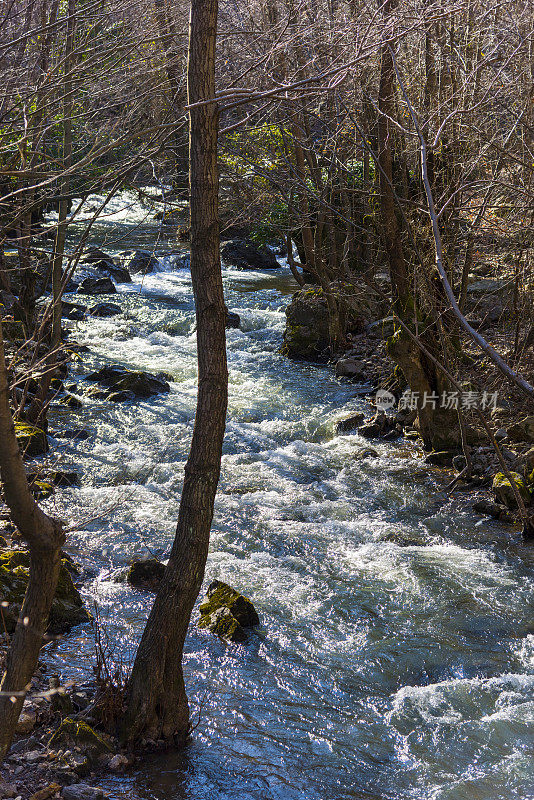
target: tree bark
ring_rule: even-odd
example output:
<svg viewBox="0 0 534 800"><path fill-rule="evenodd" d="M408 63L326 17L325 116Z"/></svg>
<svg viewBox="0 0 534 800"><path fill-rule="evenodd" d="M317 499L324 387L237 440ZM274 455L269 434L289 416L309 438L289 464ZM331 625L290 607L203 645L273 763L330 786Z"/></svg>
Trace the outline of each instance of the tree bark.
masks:
<svg viewBox="0 0 534 800"><path fill-rule="evenodd" d="M39 508L30 491L22 458L18 445L9 404L9 390L3 344L2 327L0 323L0 471L6 503L13 521L29 546L30 556L30 571L29 582L20 615L7 657L6 668L0 687L0 764L9 749L28 686L36 668L40 649L56 587L61 563L60 554L64 536L60 522L49 517Z"/></svg>
<svg viewBox="0 0 534 800"><path fill-rule="evenodd" d="M189 711L181 663L184 642L192 610L203 580L215 497L219 476L226 415L228 381L225 336L225 312L219 246L217 147L218 111L216 104L192 105L215 96L215 52L217 21L217 0L192 0L189 37L188 97L190 113L191 273L196 306L198 371L198 394L195 424L181 498L176 534L168 564L140 643L130 679L121 733L123 741L132 745L143 739L164 740L169 744L182 745L189 734Z"/></svg>

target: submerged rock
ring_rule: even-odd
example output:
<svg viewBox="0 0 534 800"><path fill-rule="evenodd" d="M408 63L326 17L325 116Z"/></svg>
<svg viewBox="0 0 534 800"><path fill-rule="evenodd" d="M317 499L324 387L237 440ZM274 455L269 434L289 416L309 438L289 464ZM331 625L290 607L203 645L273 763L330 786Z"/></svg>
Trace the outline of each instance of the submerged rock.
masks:
<svg viewBox="0 0 534 800"><path fill-rule="evenodd" d="M253 269L254 270L266 270L277 269L279 265L272 251L263 246L259 246L250 240L234 239L224 243L221 249L221 255L224 261L233 266L241 270Z"/></svg>
<svg viewBox="0 0 534 800"><path fill-rule="evenodd" d="M16 437L20 449L24 457L31 458L45 454L49 450L47 436L42 429L24 422L15 422L15 429Z"/></svg>
<svg viewBox="0 0 534 800"><path fill-rule="evenodd" d="M80 321L84 320L87 310L87 306L80 304L73 303L63 300L62 303L62 314L64 318L73 321Z"/></svg>
<svg viewBox="0 0 534 800"><path fill-rule="evenodd" d="M79 285L77 291L78 294L94 295L104 295L117 293L117 291L113 282L110 277L98 278L86 277Z"/></svg>
<svg viewBox="0 0 534 800"><path fill-rule="evenodd" d="M7 602L8 606L3 610L8 634L14 631L29 579L30 553L22 550L7 550L0 553L0 597L2 602ZM55 596L52 604L47 631L53 634L61 634L80 624L89 621L91 617L85 608L80 594L74 585L65 558L62 562Z"/></svg>
<svg viewBox="0 0 534 800"><path fill-rule="evenodd" d="M501 471L494 476L492 487L497 500L509 509L517 509L517 504L516 497L509 480ZM526 485L524 479L516 472L510 472L511 476L518 489L520 494L526 505L529 505L531 500L531 494L529 489Z"/></svg>
<svg viewBox="0 0 534 800"><path fill-rule="evenodd" d="M94 392L93 397L105 397L119 401L140 398L145 399L161 393L166 393L171 390L165 376L161 374L155 375L147 372L133 371L117 366L107 366L89 375L86 380L97 382L108 389L108 391ZM114 394L127 392L131 394L112 398Z"/></svg>
<svg viewBox="0 0 534 800"><path fill-rule="evenodd" d="M216 580L209 585L207 592L206 600L200 607L200 615L199 627L207 629L219 636L233 642L241 642L245 640L246 634L245 628L253 627L259 624L259 617L251 601L224 582Z"/></svg>
<svg viewBox="0 0 534 800"><path fill-rule="evenodd" d="M388 416L382 412L378 412L371 421L358 428L358 433L366 438L379 438L391 440L401 435L401 430L394 417Z"/></svg>

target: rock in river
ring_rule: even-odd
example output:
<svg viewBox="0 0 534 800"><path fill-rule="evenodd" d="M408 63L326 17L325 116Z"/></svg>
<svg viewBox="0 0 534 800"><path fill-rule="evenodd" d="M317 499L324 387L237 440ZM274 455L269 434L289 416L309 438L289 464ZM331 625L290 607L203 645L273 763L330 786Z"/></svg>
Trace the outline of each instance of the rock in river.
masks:
<svg viewBox="0 0 534 800"><path fill-rule="evenodd" d="M259 617L251 601L224 582L216 580L209 585L205 601L200 607L200 615L199 627L207 629L219 636L233 642L243 642L246 638L245 628L253 627L259 624Z"/></svg>
<svg viewBox="0 0 534 800"><path fill-rule="evenodd" d="M241 270L264 270L277 269L279 265L272 251L266 247L256 245L253 241L238 239L234 239L224 243L221 249L221 255L224 261L231 265Z"/></svg>
<svg viewBox="0 0 534 800"><path fill-rule="evenodd" d="M117 291L113 282L109 277L101 278L86 277L79 285L77 291L78 294L94 295L102 295L113 294Z"/></svg>
<svg viewBox="0 0 534 800"><path fill-rule="evenodd" d="M170 387L164 375L160 374L155 375L147 372L133 371L117 366L107 366L89 375L86 380L97 382L108 390L100 395L112 399L112 395L124 392L134 393L121 396L116 400L128 400L136 397L145 399L161 393L170 392Z"/></svg>

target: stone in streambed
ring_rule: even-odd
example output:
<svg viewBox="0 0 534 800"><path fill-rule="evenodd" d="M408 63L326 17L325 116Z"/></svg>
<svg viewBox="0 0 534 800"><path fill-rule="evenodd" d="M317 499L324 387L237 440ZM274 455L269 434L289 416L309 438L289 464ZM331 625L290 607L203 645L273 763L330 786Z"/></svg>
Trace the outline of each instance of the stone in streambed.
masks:
<svg viewBox="0 0 534 800"><path fill-rule="evenodd" d="M77 748L91 760L95 759L100 755L111 752L111 749L106 740L85 722L67 717L61 723L50 739L48 745L49 748L53 747L56 749L60 746L72 749Z"/></svg>
<svg viewBox="0 0 534 800"><path fill-rule="evenodd" d="M145 399L161 393L170 392L170 387L164 375L160 374L156 375L149 373L133 371L117 366L107 366L88 376L87 380L97 382L108 389L108 392L92 393L96 397L111 397L112 394L120 392L132 392L134 396ZM130 395L123 399L132 399Z"/></svg>
<svg viewBox="0 0 534 800"><path fill-rule="evenodd" d="M435 466L442 467L453 467L453 460L457 453L454 451L442 450L444 451L432 451L425 459L425 463Z"/></svg>
<svg viewBox="0 0 534 800"><path fill-rule="evenodd" d="M224 261L240 270L264 270L277 269L279 265L272 251L263 246L259 246L248 240L233 239L224 243L221 249L221 256Z"/></svg>
<svg viewBox="0 0 534 800"><path fill-rule="evenodd" d="M511 426L507 430L507 434L510 439L517 442L523 441L530 442L534 442L534 416L529 416Z"/></svg>
<svg viewBox="0 0 534 800"><path fill-rule="evenodd" d="M15 422L15 432L19 447L24 457L31 458L45 454L48 450L48 442L46 433L41 429L27 423L21 422Z"/></svg>
<svg viewBox="0 0 534 800"><path fill-rule="evenodd" d="M224 582L216 580L209 585L205 601L200 607L200 615L199 627L206 628L222 638L235 642L241 642L245 640L246 634L245 628L253 627L259 624L259 617L251 601Z"/></svg>
<svg viewBox="0 0 534 800"><path fill-rule="evenodd" d="M128 265L129 271L133 273L141 273L145 274L156 270L159 264L158 259L150 251L140 250L136 250Z"/></svg>
<svg viewBox="0 0 534 800"><path fill-rule="evenodd" d="M484 514L503 522L512 522L514 521L512 516L504 505L488 500L480 500L475 502L473 506L474 511L478 513Z"/></svg>
<svg viewBox="0 0 534 800"><path fill-rule="evenodd" d="M231 312L227 310L226 312L225 325L226 328L233 329L231 328L238 329L240 326L240 317L236 312Z"/></svg>
<svg viewBox="0 0 534 800"><path fill-rule="evenodd" d="M515 494L509 480L504 473L500 472L495 475L493 481L492 488L495 494L497 500L509 509L517 509L517 503ZM514 481L524 502L528 506L531 501L531 494L529 489L526 485L524 479L516 472L511 472L510 474Z"/></svg>
<svg viewBox="0 0 534 800"><path fill-rule="evenodd" d="M109 277L103 278L95 278L87 277L78 285L77 294L96 295L114 294L117 291L113 282Z"/></svg>
<svg viewBox="0 0 534 800"><path fill-rule="evenodd" d="M353 431L358 429L365 417L364 413L358 412L354 414L342 419L337 422L335 426L335 430L336 434L344 433Z"/></svg>
<svg viewBox="0 0 534 800"><path fill-rule="evenodd" d="M336 363L335 371L336 377L344 377L353 380L362 382L367 380L365 365L360 361L351 357L339 359Z"/></svg>
<svg viewBox="0 0 534 800"><path fill-rule="evenodd" d="M165 565L161 562L155 559L145 559L147 560L136 561L132 563L124 577L127 583L137 588L143 589L154 592L157 592L163 578L165 571Z"/></svg>
<svg viewBox="0 0 534 800"><path fill-rule="evenodd" d="M63 787L62 796L63 800L102 800L104 797L104 793L102 789L98 787L94 787L82 783L78 784L71 784L73 785Z"/></svg>

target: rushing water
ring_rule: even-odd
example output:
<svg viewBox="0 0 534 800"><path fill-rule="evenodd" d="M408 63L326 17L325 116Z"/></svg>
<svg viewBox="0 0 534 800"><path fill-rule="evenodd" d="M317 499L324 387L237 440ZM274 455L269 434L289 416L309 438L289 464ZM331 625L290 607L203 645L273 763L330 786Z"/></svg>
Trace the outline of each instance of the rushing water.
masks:
<svg viewBox="0 0 534 800"><path fill-rule="evenodd" d="M445 478L423 466L417 446L373 443L378 456L361 458L358 451L370 444L354 434L334 436L335 421L354 410L367 409L355 386L337 380L328 368L290 362L279 354L285 307L295 286L286 268L273 273L224 271L227 306L241 315L241 329L228 331L230 390L228 422L206 579L222 578L252 598L261 617L261 626L245 645L227 644L196 627L194 612L185 654L186 681L194 712L201 705L198 726L185 753L151 757L131 775L110 780L106 785L114 796L190 800L325 800L407 798L450 800L508 800L533 798L534 640L530 551L498 523L477 523L468 505L444 494ZM54 443L54 457L81 470L80 488L61 490L52 503L77 528L70 535L70 548L92 577L84 584L88 599L96 599L116 657L130 653L145 620L151 597L112 580L113 572L134 557L167 554L172 540L194 413L196 376L194 314L189 273L165 260L166 270L120 288L121 316L72 325L75 337L91 347L76 370L80 379L92 368L110 362L173 374L171 392L148 401L122 405L86 399L82 410L53 418L52 429L81 426L92 435L76 446L59 437ZM110 247L109 236L122 236L117 250L155 240L158 232L135 206L95 228L94 241ZM90 679L94 635L83 627L49 649L49 657L65 675Z"/></svg>

